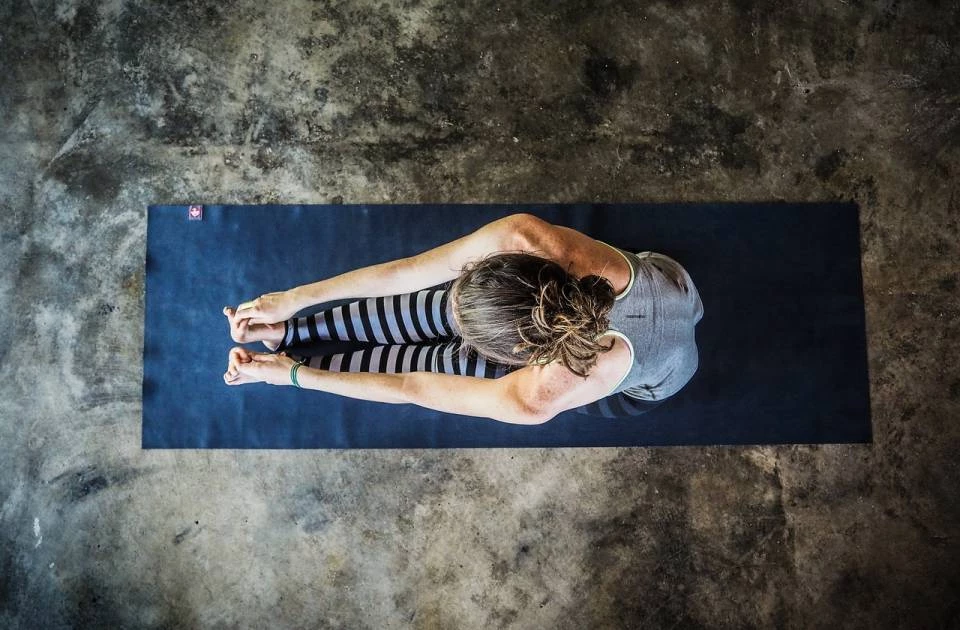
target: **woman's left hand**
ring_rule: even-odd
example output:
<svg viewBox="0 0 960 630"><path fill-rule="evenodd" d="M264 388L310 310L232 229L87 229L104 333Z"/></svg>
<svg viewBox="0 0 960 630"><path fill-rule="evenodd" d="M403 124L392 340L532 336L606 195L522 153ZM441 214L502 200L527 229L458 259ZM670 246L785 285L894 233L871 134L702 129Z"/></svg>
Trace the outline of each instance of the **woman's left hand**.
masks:
<svg viewBox="0 0 960 630"><path fill-rule="evenodd" d="M283 352L279 354L252 352L241 346L237 346L231 349L228 356L228 367L223 379L229 385L263 382L275 385L291 385L290 370L295 362Z"/></svg>

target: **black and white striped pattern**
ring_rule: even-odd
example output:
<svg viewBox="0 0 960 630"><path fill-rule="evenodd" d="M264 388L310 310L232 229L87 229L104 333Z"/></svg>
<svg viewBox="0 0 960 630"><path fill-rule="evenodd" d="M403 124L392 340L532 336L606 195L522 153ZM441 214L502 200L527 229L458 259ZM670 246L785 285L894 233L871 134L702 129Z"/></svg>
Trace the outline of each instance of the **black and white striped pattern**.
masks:
<svg viewBox="0 0 960 630"><path fill-rule="evenodd" d="M498 364L464 348L448 306L446 289L426 289L416 292L359 300L303 317L295 318L285 321L285 335L277 351L319 341L355 341L379 344L372 347L349 352L309 358L308 366L332 371L396 373L418 371L427 371L492 378L497 378L516 368Z"/></svg>
<svg viewBox="0 0 960 630"><path fill-rule="evenodd" d="M307 366L333 371L346 372L369 372L392 373L423 371L490 378L498 378L517 368L500 364L488 360L475 352L469 352L458 338L450 341L430 344L381 345L340 354L313 357L308 360Z"/></svg>
<svg viewBox="0 0 960 630"><path fill-rule="evenodd" d="M456 336L458 332L447 311L447 291L443 289L425 289L417 292L359 300L303 317L286 320L284 338L277 350L306 343L329 340L338 341L356 341L383 344L414 344L433 339Z"/></svg>

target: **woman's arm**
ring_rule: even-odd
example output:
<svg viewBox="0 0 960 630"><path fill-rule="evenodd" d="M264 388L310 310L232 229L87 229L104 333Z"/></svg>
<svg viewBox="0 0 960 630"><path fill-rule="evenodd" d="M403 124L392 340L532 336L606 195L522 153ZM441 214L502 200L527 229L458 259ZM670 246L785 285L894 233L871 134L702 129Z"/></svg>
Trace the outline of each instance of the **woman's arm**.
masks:
<svg viewBox="0 0 960 630"><path fill-rule="evenodd" d="M388 373L364 372L342 372L303 367L297 368L297 380L301 387L366 400L388 403L411 403L439 411L486 418L514 424L540 424L548 421L559 413L597 400L609 394L632 364L632 352L624 343L615 341L612 351L603 354L587 378L578 376L556 361L545 365L525 366L496 379L427 372ZM229 386L260 382L290 386L294 360L284 354L251 352L242 346L236 346L228 353L228 367L223 379Z"/></svg>
<svg viewBox="0 0 960 630"><path fill-rule="evenodd" d="M324 302L357 297L376 297L407 293L434 286L455 278L468 261L498 251L513 251L520 248L520 237L524 232L524 226L532 215L517 213L494 221L463 237L413 256L365 267L347 272L328 279L296 287L289 291L295 296L298 310Z"/></svg>
<svg viewBox="0 0 960 630"><path fill-rule="evenodd" d="M497 379L428 372L389 373L339 372L303 367L298 370L297 379L301 387L366 400L389 403L411 403L428 408L450 413L487 418L514 424L541 424L551 418L531 405L531 398L525 396L522 376L515 372Z"/></svg>

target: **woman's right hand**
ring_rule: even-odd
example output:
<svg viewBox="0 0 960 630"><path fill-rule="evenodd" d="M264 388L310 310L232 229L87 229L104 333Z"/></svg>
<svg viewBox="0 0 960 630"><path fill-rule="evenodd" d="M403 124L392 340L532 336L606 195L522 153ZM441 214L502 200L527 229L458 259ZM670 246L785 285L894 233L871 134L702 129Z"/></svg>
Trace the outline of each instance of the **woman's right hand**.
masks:
<svg viewBox="0 0 960 630"><path fill-rule="evenodd" d="M280 322L290 319L302 308L293 289L286 291L267 293L253 300L239 305L236 314L236 319L249 319L248 324L271 324Z"/></svg>

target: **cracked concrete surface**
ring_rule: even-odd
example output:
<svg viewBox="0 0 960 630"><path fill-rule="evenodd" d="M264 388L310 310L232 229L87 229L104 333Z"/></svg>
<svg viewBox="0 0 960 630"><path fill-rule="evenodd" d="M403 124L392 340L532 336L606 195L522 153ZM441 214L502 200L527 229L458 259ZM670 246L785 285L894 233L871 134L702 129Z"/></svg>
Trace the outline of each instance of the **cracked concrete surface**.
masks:
<svg viewBox="0 0 960 630"><path fill-rule="evenodd" d="M0 432L0 627L555 628L960 628L958 417L960 405L958 266L960 255L960 6L955 0L762 3L750 0L662 2L379 3L293 0L281 3L9 0L0 4ZM860 205L874 439L873 445L616 449L412 451L141 451L139 439L146 206L151 203L491 202L824 200L855 199Z"/></svg>

